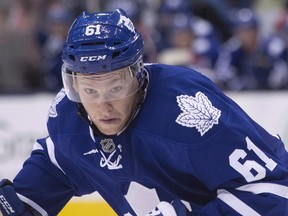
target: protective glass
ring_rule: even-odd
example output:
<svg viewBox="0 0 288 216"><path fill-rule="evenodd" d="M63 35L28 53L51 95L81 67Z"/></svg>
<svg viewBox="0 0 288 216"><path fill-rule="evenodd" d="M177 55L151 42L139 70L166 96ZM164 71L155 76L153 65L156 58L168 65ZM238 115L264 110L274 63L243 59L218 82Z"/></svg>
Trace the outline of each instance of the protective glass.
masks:
<svg viewBox="0 0 288 216"><path fill-rule="evenodd" d="M143 69L142 64L137 61L134 65L124 68L110 72L105 73L89 74L83 74L69 71L64 63L62 69L62 77L65 90L69 99L75 102L84 103L98 103L118 100L126 98L134 94L142 87L137 78L137 74Z"/></svg>

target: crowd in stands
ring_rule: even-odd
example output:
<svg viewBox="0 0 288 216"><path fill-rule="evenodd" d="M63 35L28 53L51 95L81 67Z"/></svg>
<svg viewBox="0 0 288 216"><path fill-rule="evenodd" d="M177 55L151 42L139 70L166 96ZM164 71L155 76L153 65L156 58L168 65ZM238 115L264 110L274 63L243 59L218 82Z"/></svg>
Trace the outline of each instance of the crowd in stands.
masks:
<svg viewBox="0 0 288 216"><path fill-rule="evenodd" d="M196 0L192 1L184 0L88 0L84 1L72 0L1 0L0 5L0 93L25 93L39 91L57 92L62 87L61 72L61 51L69 28L74 19L84 10L89 12L98 11L110 11L120 7L127 12L144 38L145 46L144 61L153 63L157 62L189 67L196 69L210 78L223 90L243 91L248 90L288 90L288 2L283 1L283 6L275 24L270 27L274 31L265 36L261 30L262 21L257 14L255 8L259 0Z"/></svg>

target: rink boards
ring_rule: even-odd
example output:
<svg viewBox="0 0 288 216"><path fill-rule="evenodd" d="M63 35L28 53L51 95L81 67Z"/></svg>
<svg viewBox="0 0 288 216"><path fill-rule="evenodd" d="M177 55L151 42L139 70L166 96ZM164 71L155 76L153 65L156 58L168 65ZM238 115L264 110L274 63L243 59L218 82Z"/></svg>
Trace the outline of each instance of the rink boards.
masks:
<svg viewBox="0 0 288 216"><path fill-rule="evenodd" d="M111 208L105 201L100 199L96 200L90 199L92 200L87 200L83 201L75 199L72 199L65 207L60 213L59 216L84 216L82 215L89 216L101 215L110 216L116 216L116 214Z"/></svg>

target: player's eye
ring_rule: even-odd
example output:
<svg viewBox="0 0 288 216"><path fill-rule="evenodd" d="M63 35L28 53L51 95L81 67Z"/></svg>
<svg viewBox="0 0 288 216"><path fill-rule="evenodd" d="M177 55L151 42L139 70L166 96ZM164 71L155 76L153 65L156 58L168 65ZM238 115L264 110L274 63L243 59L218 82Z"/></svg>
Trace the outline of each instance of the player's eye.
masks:
<svg viewBox="0 0 288 216"><path fill-rule="evenodd" d="M123 88L122 86L115 86L117 87L113 87L111 90L112 93L116 93L120 92Z"/></svg>
<svg viewBox="0 0 288 216"><path fill-rule="evenodd" d="M94 89L90 88L86 88L85 87L84 92L91 95L91 94L95 94L98 92Z"/></svg>

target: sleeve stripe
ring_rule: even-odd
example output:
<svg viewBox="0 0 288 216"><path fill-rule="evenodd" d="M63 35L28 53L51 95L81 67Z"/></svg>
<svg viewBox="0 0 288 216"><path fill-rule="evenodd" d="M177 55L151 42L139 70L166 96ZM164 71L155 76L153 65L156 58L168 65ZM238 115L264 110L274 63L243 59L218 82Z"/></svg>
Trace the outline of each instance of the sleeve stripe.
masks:
<svg viewBox="0 0 288 216"><path fill-rule="evenodd" d="M48 216L48 213L41 207L33 201L22 195L18 193L17 194L17 195L21 201L25 202L26 203L30 206L36 210L43 216Z"/></svg>
<svg viewBox="0 0 288 216"><path fill-rule="evenodd" d="M245 185L237 188L237 190L243 191L250 192L254 194L268 193L272 194L288 199L288 187L282 185L270 183L253 183L251 184Z"/></svg>
<svg viewBox="0 0 288 216"><path fill-rule="evenodd" d="M220 189L216 191L218 195L217 197L241 215L246 216L262 216L250 207L235 196L223 189Z"/></svg>
<svg viewBox="0 0 288 216"><path fill-rule="evenodd" d="M56 166L65 174L65 173L60 166L57 161L55 155L55 147L53 142L49 136L46 140L47 148L49 157L52 163Z"/></svg>
<svg viewBox="0 0 288 216"><path fill-rule="evenodd" d="M37 142L35 142L33 146L33 147L32 151L37 150L44 150L42 146Z"/></svg>

